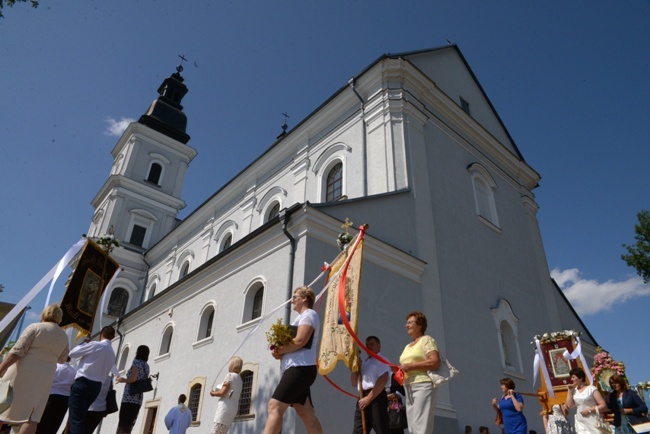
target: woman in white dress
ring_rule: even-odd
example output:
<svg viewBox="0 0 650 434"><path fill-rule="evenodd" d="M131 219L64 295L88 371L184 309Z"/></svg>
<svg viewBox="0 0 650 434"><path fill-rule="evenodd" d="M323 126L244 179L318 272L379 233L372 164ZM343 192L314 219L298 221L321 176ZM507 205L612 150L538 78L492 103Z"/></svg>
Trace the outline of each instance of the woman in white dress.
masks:
<svg viewBox="0 0 650 434"><path fill-rule="evenodd" d="M568 392L566 400L566 404L567 408L577 407L575 418L575 430L576 434L599 434L600 432L596 427L598 420L598 415L607 411L607 406L601 394L595 386L586 384L586 375L582 368L573 368L570 372L570 376L571 384L568 385Z"/></svg>
<svg viewBox="0 0 650 434"><path fill-rule="evenodd" d="M210 395L219 398L215 414L213 426L211 434L226 434L228 431L237 413L239 401L242 391L242 380L240 376L243 362L240 357L234 356L229 362L229 372L223 382L219 389L210 391Z"/></svg>
<svg viewBox="0 0 650 434"><path fill-rule="evenodd" d="M573 428L570 424L566 418L567 411L565 404L556 404L552 406L552 412L548 415L546 423L546 430L547 434L573 434L574 432Z"/></svg>

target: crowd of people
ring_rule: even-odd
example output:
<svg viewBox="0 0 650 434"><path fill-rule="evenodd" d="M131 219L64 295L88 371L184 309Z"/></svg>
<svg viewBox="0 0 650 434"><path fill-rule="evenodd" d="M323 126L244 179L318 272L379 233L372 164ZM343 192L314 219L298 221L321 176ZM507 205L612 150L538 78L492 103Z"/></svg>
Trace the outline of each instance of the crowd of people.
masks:
<svg viewBox="0 0 650 434"><path fill-rule="evenodd" d="M39 323L28 325L0 366L0 377L13 386L13 399L10 406L0 413L4 433L8 426L17 427L18 434L56 434L68 411L67 432L71 434L92 434L107 414L117 411L113 381L125 384L119 411L117 434L131 433L143 402L143 393L151 382L148 362L149 348L145 345L138 346L132 365L122 378L115 367L115 354L112 347L115 331L110 325L101 329L99 341L88 341L68 351L68 337L59 326L63 313L57 305L45 307ZM389 365L381 354L381 340L375 336L367 336L365 343L369 356L361 362L359 371L351 373L351 383L359 392L353 423L353 433L403 434L407 426L410 434L429 434L433 433L438 389L428 372L438 370L441 360L436 341L426 333L428 320L422 312L415 311L407 314L405 327L410 339L400 356L398 365ZM272 356L281 361L281 379L268 403L268 410L264 434L280 434L285 411L291 406L302 421L308 434L321 434L323 430L315 411L310 389L317 376L317 350L320 334L320 318L313 308L317 296L311 288L302 286L294 291L291 303L298 315L291 324L297 329L289 344L273 348ZM586 382L586 374L582 368L572 368L566 402L554 405L550 414L543 416L546 434L601 434L602 413L613 412L615 434L633 434L628 422L647 414L648 409L642 399L630 389L624 377L612 374L609 383L613 392L605 399L596 387ZM221 384L209 393L219 399L210 434L226 434L234 421L242 388L241 372L243 360L235 356L229 361L227 374ZM522 395L515 391L515 382L508 377L500 380L502 396L492 400L492 406L497 412L497 423L503 434L529 434ZM171 434L184 434L192 421L191 412L185 404L187 397L181 394L176 405L165 416L164 423ZM567 410L576 407L573 427L567 419ZM479 434L489 434L489 427L480 426ZM468 425L466 433L473 432Z"/></svg>

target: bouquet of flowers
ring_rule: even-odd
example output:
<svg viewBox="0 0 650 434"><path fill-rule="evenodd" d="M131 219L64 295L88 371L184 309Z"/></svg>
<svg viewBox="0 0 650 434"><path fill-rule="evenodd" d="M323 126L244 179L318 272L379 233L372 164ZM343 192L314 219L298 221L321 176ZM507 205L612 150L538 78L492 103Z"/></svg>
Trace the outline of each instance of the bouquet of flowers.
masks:
<svg viewBox="0 0 650 434"><path fill-rule="evenodd" d="M284 346L288 344L292 341L292 336L290 328L286 325L282 323L282 319L279 318L276 323L274 323L266 333L266 338L270 345L270 350Z"/></svg>

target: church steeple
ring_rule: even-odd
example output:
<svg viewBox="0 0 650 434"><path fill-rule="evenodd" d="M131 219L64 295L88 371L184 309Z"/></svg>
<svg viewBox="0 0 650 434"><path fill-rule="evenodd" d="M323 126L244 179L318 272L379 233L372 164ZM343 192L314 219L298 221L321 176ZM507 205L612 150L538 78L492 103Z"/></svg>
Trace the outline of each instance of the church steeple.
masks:
<svg viewBox="0 0 650 434"><path fill-rule="evenodd" d="M177 65L176 72L169 77L165 79L158 89L159 96L150 106L146 113L141 116L137 123L145 125L178 141L186 145L190 138L186 132L187 118L182 109L181 101L188 91L187 86L183 83L184 79L180 74L183 70L182 61L187 59L180 55L181 59L181 64Z"/></svg>

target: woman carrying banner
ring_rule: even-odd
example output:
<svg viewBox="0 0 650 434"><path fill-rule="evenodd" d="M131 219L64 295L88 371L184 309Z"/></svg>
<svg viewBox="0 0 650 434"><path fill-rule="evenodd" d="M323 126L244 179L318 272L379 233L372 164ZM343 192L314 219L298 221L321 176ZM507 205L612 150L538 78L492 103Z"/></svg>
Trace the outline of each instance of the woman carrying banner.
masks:
<svg viewBox="0 0 650 434"><path fill-rule="evenodd" d="M431 337L424 334L427 327L427 317L421 312L415 311L407 314L406 330L412 341L406 345L400 357L400 369L405 373L404 384L406 395L406 409L410 434L428 434L433 431L435 411L437 399L437 391L427 373L428 370L438 370L440 363L440 357L435 340Z"/></svg>
<svg viewBox="0 0 650 434"><path fill-rule="evenodd" d="M56 369L57 361L62 364L66 361L68 353L68 339L66 334L59 326L63 316L62 310L56 304L45 307L41 315L41 322L28 325L0 365L0 374L4 381L9 381L13 388L13 400L10 407L0 414L0 421L6 424L15 425L20 425L20 434L33 434L36 430L48 400Z"/></svg>
<svg viewBox="0 0 650 434"><path fill-rule="evenodd" d="M295 289L292 299L293 310L300 314L291 324L297 327L296 335L289 344L272 350L273 357L282 361L282 377L268 404L268 417L263 434L277 434L281 432L283 415L289 406L293 406L297 414L303 422L308 434L322 434L322 427L315 413L310 392L310 387L314 382L317 376L316 357L320 331L320 320L317 313L312 309L315 301L315 293L311 288L305 286Z"/></svg>
<svg viewBox="0 0 650 434"><path fill-rule="evenodd" d="M609 383L613 391L609 396L608 405L609 410L614 413L614 425L616 428L616 434L634 434L635 431L628 425L628 421L633 421L634 417L642 417L648 410L646 405L634 390L630 389L624 377L614 374L609 379Z"/></svg>
<svg viewBox="0 0 650 434"><path fill-rule="evenodd" d="M573 368L570 372L570 376L571 384L568 385L568 392L566 400L566 404L567 408L577 407L574 426L577 434L596 434L600 433L596 425L600 421L598 416L607 410L607 406L601 394L595 386L586 384L586 374L582 368Z"/></svg>
<svg viewBox="0 0 650 434"><path fill-rule="evenodd" d="M500 385L502 393L501 399L493 398L492 403L493 408L497 409L501 412L503 421L503 427L505 434L528 434L527 421L523 413L524 404L522 395L514 391L515 387L515 382L511 379L506 377L500 380Z"/></svg>

